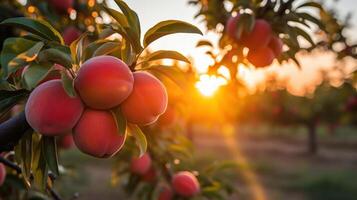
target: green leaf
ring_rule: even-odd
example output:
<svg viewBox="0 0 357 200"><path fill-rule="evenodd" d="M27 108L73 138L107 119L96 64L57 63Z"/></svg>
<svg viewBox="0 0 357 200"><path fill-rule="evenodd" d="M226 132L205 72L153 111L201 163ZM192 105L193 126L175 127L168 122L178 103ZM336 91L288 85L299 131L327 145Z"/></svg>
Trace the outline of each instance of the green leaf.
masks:
<svg viewBox="0 0 357 200"><path fill-rule="evenodd" d="M127 19L125 15L113 9L109 8L105 6L104 7L104 8L109 14L110 15L123 27L129 27L129 24Z"/></svg>
<svg viewBox="0 0 357 200"><path fill-rule="evenodd" d="M47 49L40 52L39 57L39 61L42 62L50 62L54 63L59 64L67 68L72 68L72 63L71 56L67 54L60 50L53 48L49 48L51 49Z"/></svg>
<svg viewBox="0 0 357 200"><path fill-rule="evenodd" d="M44 43L42 42L38 42L32 47L26 51L18 55L14 58L8 63L8 69L15 69L17 70L18 68L23 67L28 64L28 63L33 61L37 58L38 54L44 45ZM11 71L13 70L8 70Z"/></svg>
<svg viewBox="0 0 357 200"><path fill-rule="evenodd" d="M123 114L122 113L120 109L121 108L118 108L111 110L111 112L113 115L116 121L116 122L118 129L118 134L121 135L126 135L127 129L126 131L127 125L127 121Z"/></svg>
<svg viewBox="0 0 357 200"><path fill-rule="evenodd" d="M298 8L307 7L314 7L320 9L322 9L321 3L320 5L319 3L310 1L311 2L307 2L302 4L297 7L298 10Z"/></svg>
<svg viewBox="0 0 357 200"><path fill-rule="evenodd" d="M297 15L305 20L309 21L317 25L321 30L325 30L325 26L320 20L308 13L297 13Z"/></svg>
<svg viewBox="0 0 357 200"><path fill-rule="evenodd" d="M33 47L36 43L36 42L22 38L10 38L6 39L3 45L3 48L1 52L1 59L2 73L3 78L7 79L9 74L10 74L16 71L18 69L9 69L8 67L8 63L17 56L22 53Z"/></svg>
<svg viewBox="0 0 357 200"><path fill-rule="evenodd" d="M210 41L206 40L201 40L197 43L196 47L206 46L214 48L213 47L213 45Z"/></svg>
<svg viewBox="0 0 357 200"><path fill-rule="evenodd" d="M186 80L184 75L180 70L175 67L171 66L157 65L153 65L144 69L146 70L154 74L155 74L167 77L168 78L172 81L179 86L181 86L184 81L185 80Z"/></svg>
<svg viewBox="0 0 357 200"><path fill-rule="evenodd" d="M86 36L87 38L88 33L86 32L82 34L78 39L74 41L70 44L70 48L72 60L73 61L78 65L81 65L81 61L83 60L83 41Z"/></svg>
<svg viewBox="0 0 357 200"><path fill-rule="evenodd" d="M30 89L32 89L36 87L40 82L40 81L44 79L50 71L53 65L50 63L32 63L28 68L28 69L24 71L23 79L27 88Z"/></svg>
<svg viewBox="0 0 357 200"><path fill-rule="evenodd" d="M54 175L59 176L58 161L57 149L55 137L53 137L43 136L42 141L42 151L47 164L49 169Z"/></svg>
<svg viewBox="0 0 357 200"><path fill-rule="evenodd" d="M10 18L5 20L0 23L0 25L11 25L16 27L21 28L29 32L39 36L47 40L59 42L59 43L64 44L63 38L62 37L60 33L48 23L45 21L39 20L23 17L19 17L17 18Z"/></svg>
<svg viewBox="0 0 357 200"><path fill-rule="evenodd" d="M140 157L144 155L147 149L147 142L146 137L142 131L137 125L129 124L128 124L130 132L130 133L135 139L135 141L139 149L139 155Z"/></svg>
<svg viewBox="0 0 357 200"><path fill-rule="evenodd" d="M46 189L47 180L48 176L48 166L46 162L46 159L43 150L42 151L43 140L39 135L38 133L34 134L33 135L33 157L32 170L34 179L34 183L36 187L42 191L45 191Z"/></svg>
<svg viewBox="0 0 357 200"><path fill-rule="evenodd" d="M313 46L315 46L315 44L310 35L306 32L300 28L298 27L294 27L294 28L298 35L302 36L303 37Z"/></svg>
<svg viewBox="0 0 357 200"><path fill-rule="evenodd" d="M131 46L129 41L124 39L123 41L123 45L121 47L121 60L123 60L129 67L133 63L135 58L135 54L133 52L132 46Z"/></svg>
<svg viewBox="0 0 357 200"><path fill-rule="evenodd" d="M119 42L109 41L111 42L107 42L98 47L93 54L93 57L103 55L107 55L113 53L115 51L119 51L121 48L121 46Z"/></svg>
<svg viewBox="0 0 357 200"><path fill-rule="evenodd" d="M17 103L22 100L27 96L29 92L26 90L18 90L14 91L0 90L0 113L1 113L9 109L15 105Z"/></svg>
<svg viewBox="0 0 357 200"><path fill-rule="evenodd" d="M157 51L148 55L144 60L144 62L149 62L162 59L173 59L181 61L188 63L190 63L190 61L183 55L175 51L165 50L160 50L158 51Z"/></svg>
<svg viewBox="0 0 357 200"><path fill-rule="evenodd" d="M120 0L115 0L116 3L119 7L123 13L125 15L128 22L130 26L134 31L135 35L136 33L136 38L140 39L141 32L140 23L137 13L130 8L124 1Z"/></svg>
<svg viewBox="0 0 357 200"><path fill-rule="evenodd" d="M77 97L76 92L74 88L73 79L72 76L71 78L67 71L61 71L61 75L62 83L64 89L68 95L68 96L72 97L76 97L76 95Z"/></svg>
<svg viewBox="0 0 357 200"><path fill-rule="evenodd" d="M195 26L185 22L176 20L166 20L168 21L163 21L157 24L151 28L147 31L144 37L144 47L146 47L151 43L161 37L172 34L179 33L194 33L203 35L201 31L196 27Z"/></svg>

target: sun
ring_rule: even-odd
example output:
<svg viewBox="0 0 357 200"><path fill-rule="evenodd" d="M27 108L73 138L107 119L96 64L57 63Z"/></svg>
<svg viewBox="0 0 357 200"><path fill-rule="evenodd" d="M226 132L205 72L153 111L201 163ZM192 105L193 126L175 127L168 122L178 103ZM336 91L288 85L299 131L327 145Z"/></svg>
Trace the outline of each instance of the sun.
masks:
<svg viewBox="0 0 357 200"><path fill-rule="evenodd" d="M218 77L213 75L211 76L207 74L203 74L201 75L200 75L199 79L196 83L195 86L198 90L203 96L209 97L213 96L218 89L222 86L227 84L227 80L226 79L222 77Z"/></svg>

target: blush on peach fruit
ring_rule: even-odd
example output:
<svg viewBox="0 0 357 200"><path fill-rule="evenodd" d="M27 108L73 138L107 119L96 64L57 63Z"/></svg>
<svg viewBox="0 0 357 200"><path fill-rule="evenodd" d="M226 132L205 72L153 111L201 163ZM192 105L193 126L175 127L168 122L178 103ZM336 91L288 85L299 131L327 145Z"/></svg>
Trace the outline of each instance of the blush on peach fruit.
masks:
<svg viewBox="0 0 357 200"><path fill-rule="evenodd" d="M273 36L270 41L268 45L268 46L273 52L275 56L275 57L279 57L281 54L283 50L283 42L279 37L275 36Z"/></svg>
<svg viewBox="0 0 357 200"><path fill-rule="evenodd" d="M109 109L119 105L121 103L129 96L132 91L134 79L132 74L128 66L124 62L117 58L112 56L98 56L88 60L82 65L74 82L75 87L85 104L94 109Z"/></svg>
<svg viewBox="0 0 357 200"><path fill-rule="evenodd" d="M171 107L167 107L167 108L164 114L161 115L158 120L158 125L161 126L169 126L173 124L175 122L176 118L175 110Z"/></svg>
<svg viewBox="0 0 357 200"><path fill-rule="evenodd" d="M131 164L130 169L132 173L140 175L143 175L149 171L151 166L152 162L150 155L147 153L145 153L145 154L138 158L134 158L131 160Z"/></svg>
<svg viewBox="0 0 357 200"><path fill-rule="evenodd" d="M159 200L172 200L174 195L172 189L168 187L164 187L160 193L158 199Z"/></svg>
<svg viewBox="0 0 357 200"><path fill-rule="evenodd" d="M74 41L79 38L82 33L79 29L73 26L71 26L67 28L62 32L64 33L62 33L64 41L66 45L69 45Z"/></svg>
<svg viewBox="0 0 357 200"><path fill-rule="evenodd" d="M262 47L266 47L270 41L270 40L272 36L272 30L270 24L265 20L261 19L257 19L254 26L252 31L248 33L244 32L241 37L240 40L243 45L247 47L251 50L254 49L258 49Z"/></svg>
<svg viewBox="0 0 357 200"><path fill-rule="evenodd" d="M256 67L265 67L271 64L273 61L275 57L274 53L273 52L270 48L266 47L264 47L257 50L249 50L247 57L248 61Z"/></svg>
<svg viewBox="0 0 357 200"><path fill-rule="evenodd" d="M79 150L87 154L91 155L95 157L102 158L110 157L119 151L122 147L125 141L125 134L118 131L117 123L113 115L110 111L99 110L95 110L87 108L84 111L80 119L74 129L73 138L75 143Z"/></svg>
<svg viewBox="0 0 357 200"><path fill-rule="evenodd" d="M168 98L165 86L158 79L152 75L148 73L144 72L133 72L134 78L134 85L133 90L129 97L123 102L121 106L121 110L123 114L126 118L128 122L140 125L148 125L153 123L157 120L159 116L165 112L167 106Z"/></svg>
<svg viewBox="0 0 357 200"><path fill-rule="evenodd" d="M48 0L48 1L53 8L55 8L56 11L61 12L65 12L70 8L73 6L74 0Z"/></svg>
<svg viewBox="0 0 357 200"><path fill-rule="evenodd" d="M57 141L57 144L59 148L64 149L69 149L73 147L74 143L72 133L70 133L59 137Z"/></svg>
<svg viewBox="0 0 357 200"><path fill-rule="evenodd" d="M30 95L26 104L25 109L26 119L33 129L40 133L44 135L51 136L63 135L71 131L78 121L83 111L84 107L80 99L76 97L74 98L68 96L63 87L61 80L50 80L40 85L34 89Z"/></svg>
<svg viewBox="0 0 357 200"><path fill-rule="evenodd" d="M4 165L5 164L0 163L0 186L2 186L3 185L6 178L6 169Z"/></svg>
<svg viewBox="0 0 357 200"><path fill-rule="evenodd" d="M194 196L200 192L200 185L197 179L191 172L185 171L181 171L174 175L172 179L172 186L175 192L180 195L184 197L190 197Z"/></svg>

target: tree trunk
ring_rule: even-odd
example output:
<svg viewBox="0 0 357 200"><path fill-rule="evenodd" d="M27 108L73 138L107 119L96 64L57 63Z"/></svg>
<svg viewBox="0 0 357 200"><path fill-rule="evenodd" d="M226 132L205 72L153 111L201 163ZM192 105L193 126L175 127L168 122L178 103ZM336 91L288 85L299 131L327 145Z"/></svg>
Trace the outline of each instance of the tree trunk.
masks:
<svg viewBox="0 0 357 200"><path fill-rule="evenodd" d="M308 147L308 153L312 154L316 154L318 150L318 144L317 140L316 125L314 123L307 125L308 129L308 142L307 140L308 144L307 143Z"/></svg>

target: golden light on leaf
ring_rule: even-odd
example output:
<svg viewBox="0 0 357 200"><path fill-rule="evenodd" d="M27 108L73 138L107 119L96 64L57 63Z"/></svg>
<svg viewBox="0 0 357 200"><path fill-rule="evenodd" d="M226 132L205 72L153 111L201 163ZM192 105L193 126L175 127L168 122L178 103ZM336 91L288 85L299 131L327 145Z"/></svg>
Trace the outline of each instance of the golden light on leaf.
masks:
<svg viewBox="0 0 357 200"><path fill-rule="evenodd" d="M203 96L209 97L213 96L218 89L222 86L227 84L227 80L226 79L222 77L218 77L213 75L211 76L207 74L202 74L204 75L200 75L199 79L200 80L196 82L195 86L198 90Z"/></svg>

